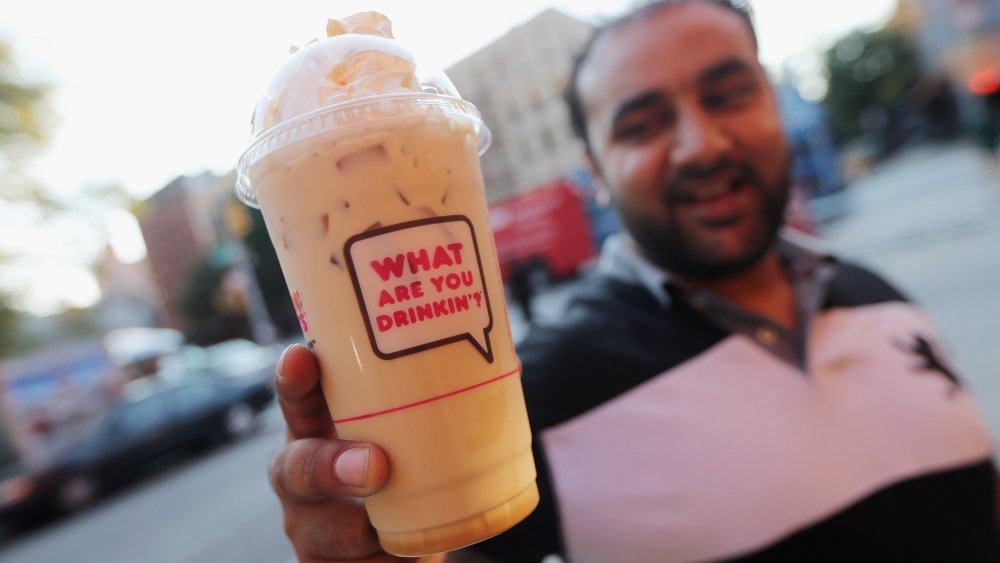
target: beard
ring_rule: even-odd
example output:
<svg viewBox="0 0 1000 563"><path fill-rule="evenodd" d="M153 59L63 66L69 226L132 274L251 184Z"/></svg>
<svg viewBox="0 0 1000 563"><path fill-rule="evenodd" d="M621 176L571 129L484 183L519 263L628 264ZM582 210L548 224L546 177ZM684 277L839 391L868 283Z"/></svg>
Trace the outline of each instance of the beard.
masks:
<svg viewBox="0 0 1000 563"><path fill-rule="evenodd" d="M663 193L662 203L669 214L669 221L664 221L661 217L628 209L616 200L616 207L624 225L637 244L642 254L653 263L673 274L685 278L707 281L719 280L732 277L746 271L765 257L774 245L783 222L790 191L790 169L788 165L783 166L785 171L775 183L766 185L757 173L748 165L737 166L723 161L707 169L685 171L667 186ZM681 203L684 182L701 177L709 177L725 170L735 171L743 183L743 189L754 190L762 208L757 216L746 219L754 222L740 252L718 257L712 247L697 233L683 227L677 216L677 208Z"/></svg>

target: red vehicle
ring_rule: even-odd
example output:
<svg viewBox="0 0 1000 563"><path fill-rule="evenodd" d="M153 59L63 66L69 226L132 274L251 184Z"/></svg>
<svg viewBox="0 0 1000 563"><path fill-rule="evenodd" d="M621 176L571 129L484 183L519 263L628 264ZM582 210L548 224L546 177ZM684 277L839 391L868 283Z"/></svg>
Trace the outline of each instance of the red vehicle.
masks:
<svg viewBox="0 0 1000 563"><path fill-rule="evenodd" d="M505 281L509 281L515 269L522 268L529 269L533 277L544 276L547 280L575 275L583 265L595 256L596 249L584 203L571 183L565 180L560 180L553 183L511 197L490 205L490 219L494 232L502 274Z"/></svg>

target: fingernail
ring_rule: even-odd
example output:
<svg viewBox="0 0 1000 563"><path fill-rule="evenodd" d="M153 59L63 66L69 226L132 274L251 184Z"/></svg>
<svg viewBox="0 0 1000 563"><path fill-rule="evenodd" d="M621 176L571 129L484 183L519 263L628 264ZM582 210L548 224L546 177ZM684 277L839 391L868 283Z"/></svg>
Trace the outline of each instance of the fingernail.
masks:
<svg viewBox="0 0 1000 563"><path fill-rule="evenodd" d="M366 483L367 471L370 457L368 449L364 447L355 447L343 451L337 458L334 465L335 474L340 481L347 485L357 487L364 487Z"/></svg>
<svg viewBox="0 0 1000 563"><path fill-rule="evenodd" d="M288 345L282 353L279 358L275 370L275 381L282 381L283 377L281 370L285 357L293 345Z"/></svg>

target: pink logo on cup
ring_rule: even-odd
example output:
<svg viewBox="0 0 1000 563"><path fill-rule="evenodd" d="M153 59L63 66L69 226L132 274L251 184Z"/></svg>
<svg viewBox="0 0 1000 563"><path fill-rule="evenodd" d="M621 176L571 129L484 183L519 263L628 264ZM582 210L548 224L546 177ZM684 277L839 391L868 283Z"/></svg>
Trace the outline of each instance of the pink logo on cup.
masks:
<svg viewBox="0 0 1000 563"><path fill-rule="evenodd" d="M374 353L382 359L390 359L465 340L469 342L492 364L493 356L489 335L493 322L478 246L471 221L464 216L454 215L413 221L375 229L351 237L345 244L345 256Z"/></svg>
<svg viewBox="0 0 1000 563"><path fill-rule="evenodd" d="M301 329L304 334L309 333L309 327L301 298L298 290L295 290L292 297L293 299L293 304L295 308Z"/></svg>

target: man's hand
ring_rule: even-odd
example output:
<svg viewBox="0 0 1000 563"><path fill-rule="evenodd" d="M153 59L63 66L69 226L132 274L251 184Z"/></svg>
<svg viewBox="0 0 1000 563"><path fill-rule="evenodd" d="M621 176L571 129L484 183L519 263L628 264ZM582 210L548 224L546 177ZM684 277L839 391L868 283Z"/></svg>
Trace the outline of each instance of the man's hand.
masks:
<svg viewBox="0 0 1000 563"><path fill-rule="evenodd" d="M280 406L288 428L286 444L273 460L270 470L270 481L280 500L284 512L285 530L301 563L314 563L347 560L369 562L403 561L383 552L360 498L375 493L383 486L389 471L387 459L382 450L371 444L338 440L319 382L319 370L314 358L305 346L291 345L283 354L278 364L275 381Z"/></svg>

